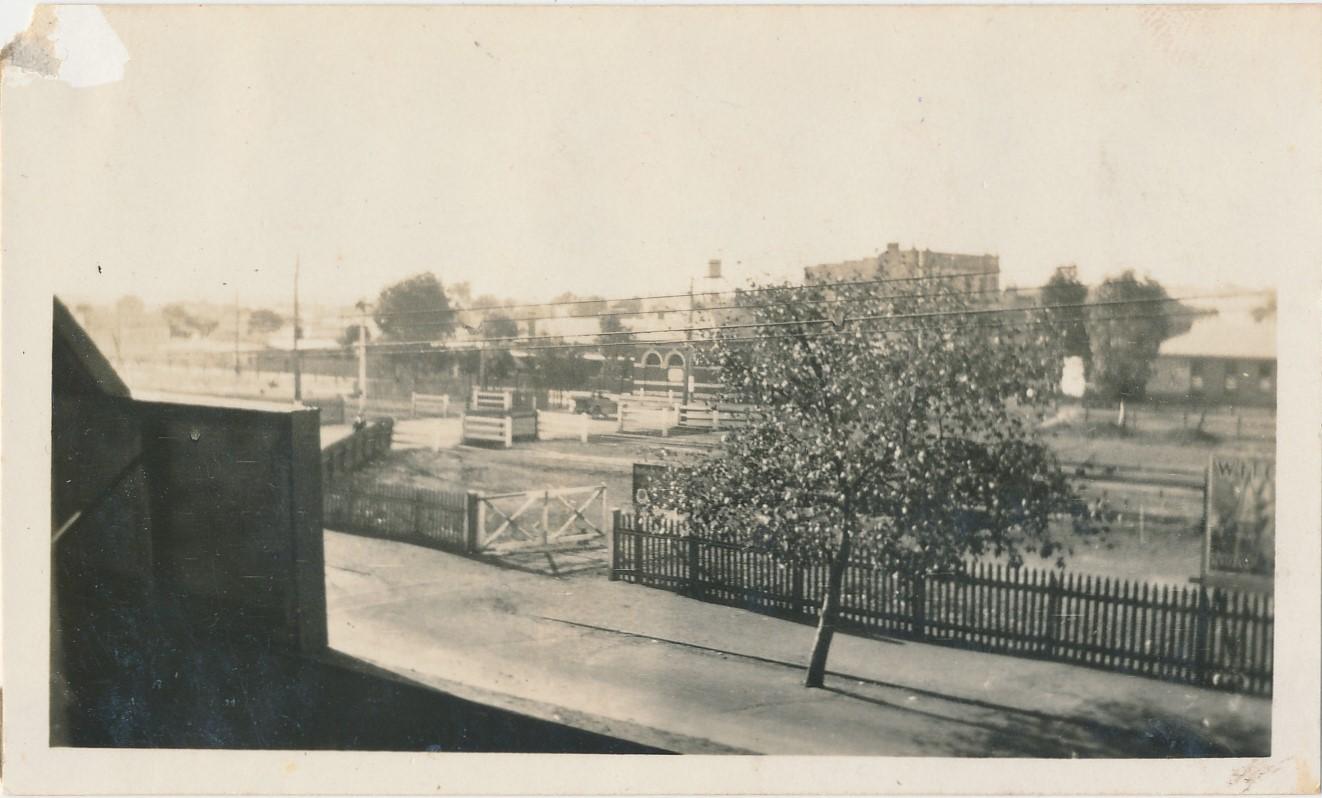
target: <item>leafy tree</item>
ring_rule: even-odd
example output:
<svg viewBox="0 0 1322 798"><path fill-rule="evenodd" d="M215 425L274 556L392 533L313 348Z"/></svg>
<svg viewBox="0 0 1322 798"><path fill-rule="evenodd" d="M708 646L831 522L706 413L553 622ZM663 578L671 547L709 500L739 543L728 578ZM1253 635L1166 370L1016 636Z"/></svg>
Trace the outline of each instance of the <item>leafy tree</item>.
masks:
<svg viewBox="0 0 1322 798"><path fill-rule="evenodd" d="M565 292L553 298L552 302L561 303L574 303L566 305L565 315L573 317L588 316L608 312L609 304L605 298L595 295L579 296L571 292Z"/></svg>
<svg viewBox="0 0 1322 798"><path fill-rule="evenodd" d="M192 329L198 333L199 337L206 338L219 326L219 320L215 319L196 317L189 317L188 322Z"/></svg>
<svg viewBox="0 0 1322 798"><path fill-rule="evenodd" d="M190 338L193 331L190 321L191 317L181 303L170 303L163 307L161 312L167 324L170 336L174 338Z"/></svg>
<svg viewBox="0 0 1322 798"><path fill-rule="evenodd" d="M340 345L346 348L356 346L358 342L360 333L360 325L356 324L352 324L346 326L338 337L337 340ZM371 339L370 329L366 335L366 339L369 343Z"/></svg>
<svg viewBox="0 0 1322 798"><path fill-rule="evenodd" d="M284 323L284 318L274 311L267 309L258 309L249 316L247 328L249 334L265 334L274 332L280 329Z"/></svg>
<svg viewBox="0 0 1322 798"><path fill-rule="evenodd" d="M1121 402L1117 424L1124 424L1124 403L1128 400L1140 400L1144 398L1152 367L1163 341L1188 329L1191 321L1180 317L1184 310L1178 303L1170 301L1164 288L1152 278L1138 279L1131 270L1105 280L1094 290L1086 318L1092 365L1091 382L1105 398Z"/></svg>
<svg viewBox="0 0 1322 798"><path fill-rule="evenodd" d="M618 316L614 315L600 316L598 323L599 330L602 334L599 338L599 342L605 344L619 344L631 341L630 328L622 322ZM608 347L605 351L617 350L621 347Z"/></svg>
<svg viewBox="0 0 1322 798"><path fill-rule="evenodd" d="M377 327L388 340L442 340L453 334L455 319L441 282L431 273L422 273L405 279L386 288L380 293L373 314Z"/></svg>
<svg viewBox="0 0 1322 798"><path fill-rule="evenodd" d="M1049 393L1059 384L1061 361L1057 339L1038 328L990 328L960 314L967 300L957 294L904 295L885 285L771 286L745 309L758 327L721 332L712 346L725 385L722 400L757 406L748 426L728 432L723 450L687 469L672 469L657 493L660 507L686 515L692 528L707 536L766 553L794 567L825 563L828 575L805 685L820 688L839 612L844 574L849 563L869 564L909 578L961 568L969 558L999 554L1018 566L1027 554L1064 557L1052 518L1066 511L1076 516L1081 532L1089 529L1084 508L1036 430ZM828 298L840 311L825 320L821 309Z"/></svg>
<svg viewBox="0 0 1322 798"><path fill-rule="evenodd" d="M462 307L469 304L472 296L471 291L471 285L469 281L463 281L445 286L446 295L454 299L456 306Z"/></svg>
<svg viewBox="0 0 1322 798"><path fill-rule="evenodd" d="M1068 307L1052 310L1052 316L1057 320L1058 328L1063 335L1063 352L1065 356L1079 357L1083 360L1086 374L1091 357L1086 321L1086 307ZM1076 269L1072 266L1057 269L1041 293L1042 304L1050 306L1069 305L1082 305L1087 301L1088 289L1077 277Z"/></svg>
<svg viewBox="0 0 1322 798"><path fill-rule="evenodd" d="M199 337L207 338L218 326L220 321L196 316L187 310L182 303L175 302L169 304L162 308L162 313L167 323L172 338L190 338L195 334Z"/></svg>
<svg viewBox="0 0 1322 798"><path fill-rule="evenodd" d="M519 331L517 322L502 312L496 311L487 314L481 328L484 338L518 338Z"/></svg>

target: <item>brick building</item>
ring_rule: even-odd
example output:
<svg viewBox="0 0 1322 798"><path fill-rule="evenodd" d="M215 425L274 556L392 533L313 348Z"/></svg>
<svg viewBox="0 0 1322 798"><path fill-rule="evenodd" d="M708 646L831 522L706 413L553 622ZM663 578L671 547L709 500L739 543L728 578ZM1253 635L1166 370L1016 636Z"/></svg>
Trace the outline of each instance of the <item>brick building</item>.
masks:
<svg viewBox="0 0 1322 798"><path fill-rule="evenodd" d="M1256 321L1249 312L1222 312L1221 314L1196 319L1190 330L1163 343L1147 386L1149 399L1231 406L1261 406L1274 408L1276 404L1276 357L1274 316Z"/></svg>
<svg viewBox="0 0 1322 798"><path fill-rule="evenodd" d="M805 267L805 281L810 284L885 279L950 276L950 280L942 282L947 290L994 293L999 290L999 256L986 254L978 255L936 252L914 248L902 251L898 243L888 243L886 250L878 255L857 260Z"/></svg>

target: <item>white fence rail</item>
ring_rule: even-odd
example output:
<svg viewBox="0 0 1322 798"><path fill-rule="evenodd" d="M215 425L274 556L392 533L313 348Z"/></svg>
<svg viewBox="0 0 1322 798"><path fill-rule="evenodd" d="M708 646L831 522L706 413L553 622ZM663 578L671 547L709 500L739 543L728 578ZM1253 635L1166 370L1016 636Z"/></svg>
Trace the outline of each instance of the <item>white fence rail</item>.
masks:
<svg viewBox="0 0 1322 798"><path fill-rule="evenodd" d="M619 402L618 411L617 431L624 432L635 430L659 430L662 436L667 436L670 429L678 426L681 409L680 404L660 404L653 402L640 402L633 398Z"/></svg>
<svg viewBox="0 0 1322 798"><path fill-rule="evenodd" d="M606 485L587 487L559 488L502 494L482 494L477 498L475 526L477 548L482 551L495 552L585 542L606 538L610 516L607 506Z"/></svg>
<svg viewBox="0 0 1322 798"><path fill-rule="evenodd" d="M507 416L499 417L463 415L461 419L461 434L463 441L476 441L500 443L509 449L513 444L513 419Z"/></svg>
<svg viewBox="0 0 1322 798"><path fill-rule="evenodd" d="M751 408L739 405L688 404L680 407L678 426L690 429L702 429L711 430L730 429L745 426L748 422Z"/></svg>
<svg viewBox="0 0 1322 798"><path fill-rule="evenodd" d="M472 393L470 405L473 409L494 410L510 410L513 406L513 390L508 389L498 390L480 390L475 388Z"/></svg>
<svg viewBox="0 0 1322 798"><path fill-rule="evenodd" d="M537 436L539 440L562 439L570 438L579 440L584 443L588 441L590 422L590 417L587 413L579 414L537 411Z"/></svg>
<svg viewBox="0 0 1322 798"><path fill-rule="evenodd" d="M450 400L449 395L436 395L413 392L411 396L411 415L415 418L422 416L448 416Z"/></svg>

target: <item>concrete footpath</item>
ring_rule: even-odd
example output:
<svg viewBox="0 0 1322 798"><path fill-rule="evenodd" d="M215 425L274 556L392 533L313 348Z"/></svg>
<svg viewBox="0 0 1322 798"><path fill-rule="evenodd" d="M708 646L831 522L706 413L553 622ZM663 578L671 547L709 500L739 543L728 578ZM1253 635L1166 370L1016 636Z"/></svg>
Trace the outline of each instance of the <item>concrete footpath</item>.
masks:
<svg viewBox="0 0 1322 798"><path fill-rule="evenodd" d="M814 631L811 627L683 598L661 591L607 580L601 572L556 577L513 570L429 549L328 531L325 536L330 637L332 648L417 682L485 703L674 751L694 753L833 754L1044 757L1261 756L1270 751L1270 701L1079 667L913 643L838 635L832 649L826 689L808 690L800 686Z"/></svg>

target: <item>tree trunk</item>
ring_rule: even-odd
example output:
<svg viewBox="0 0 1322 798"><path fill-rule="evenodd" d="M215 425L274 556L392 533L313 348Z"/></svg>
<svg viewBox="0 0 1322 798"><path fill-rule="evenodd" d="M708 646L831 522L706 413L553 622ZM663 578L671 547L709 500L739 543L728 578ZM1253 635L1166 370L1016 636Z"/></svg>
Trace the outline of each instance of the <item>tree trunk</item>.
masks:
<svg viewBox="0 0 1322 798"><path fill-rule="evenodd" d="M810 688L819 688L823 686L828 654L833 637L839 611L844 572L850 558L851 533L844 529L839 547L829 567L827 585L821 608L818 628L804 685Z"/></svg>

